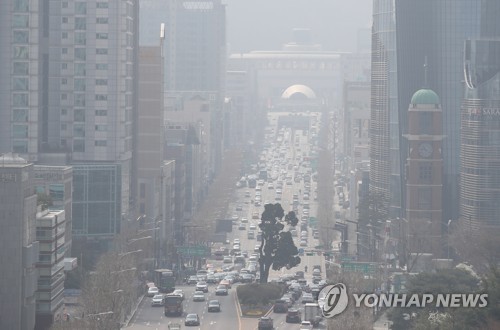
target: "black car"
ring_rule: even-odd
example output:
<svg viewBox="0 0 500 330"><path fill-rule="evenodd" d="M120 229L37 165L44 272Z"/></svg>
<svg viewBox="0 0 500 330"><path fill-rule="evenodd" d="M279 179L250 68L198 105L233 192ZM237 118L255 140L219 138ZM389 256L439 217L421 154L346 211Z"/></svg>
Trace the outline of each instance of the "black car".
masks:
<svg viewBox="0 0 500 330"><path fill-rule="evenodd" d="M296 309L289 309L287 313L286 319L286 323L301 323L301 317L300 312Z"/></svg>
<svg viewBox="0 0 500 330"><path fill-rule="evenodd" d="M186 318L185 319L185 326L200 326L200 320L198 315L196 314L187 314Z"/></svg>
<svg viewBox="0 0 500 330"><path fill-rule="evenodd" d="M215 295L218 296L227 296L228 294L228 288L227 290L226 286L218 286L215 291Z"/></svg>
<svg viewBox="0 0 500 330"><path fill-rule="evenodd" d="M288 302L282 299L277 299L279 300L276 300L274 305L273 308L273 312L276 313L286 313L288 310Z"/></svg>

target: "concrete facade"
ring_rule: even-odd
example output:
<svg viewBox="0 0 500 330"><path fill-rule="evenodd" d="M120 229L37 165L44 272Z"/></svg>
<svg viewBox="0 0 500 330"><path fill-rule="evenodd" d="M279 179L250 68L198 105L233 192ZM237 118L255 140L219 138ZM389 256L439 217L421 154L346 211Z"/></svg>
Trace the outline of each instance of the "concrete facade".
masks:
<svg viewBox="0 0 500 330"><path fill-rule="evenodd" d="M4 154L0 158L0 218L3 227L0 231L0 262L1 266L0 296L6 298L0 300L0 329L11 329L32 330L35 325L35 312L36 308L35 293L37 286L38 273L36 267L39 251L39 244L36 240L36 232L35 219L37 207L37 196L34 191L33 172L33 164L28 163L23 159L13 154Z"/></svg>

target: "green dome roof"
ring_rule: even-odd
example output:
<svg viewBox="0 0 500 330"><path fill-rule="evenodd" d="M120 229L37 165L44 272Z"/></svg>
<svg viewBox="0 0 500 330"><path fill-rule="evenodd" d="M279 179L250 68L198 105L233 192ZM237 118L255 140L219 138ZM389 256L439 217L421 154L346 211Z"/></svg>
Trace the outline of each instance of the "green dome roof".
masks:
<svg viewBox="0 0 500 330"><path fill-rule="evenodd" d="M411 100L411 104L440 104L440 100L438 95L433 91L429 89L421 89L414 93Z"/></svg>

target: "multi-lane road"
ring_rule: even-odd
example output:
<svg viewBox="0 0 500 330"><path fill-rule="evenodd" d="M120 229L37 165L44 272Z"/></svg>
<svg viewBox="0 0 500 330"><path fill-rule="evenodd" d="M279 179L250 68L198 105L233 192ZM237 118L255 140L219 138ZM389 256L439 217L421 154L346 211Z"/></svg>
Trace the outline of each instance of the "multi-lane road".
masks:
<svg viewBox="0 0 500 330"><path fill-rule="evenodd" d="M151 307L151 298L145 297L141 303L128 329L138 330L155 329L168 329L168 323L180 323L184 329L184 318L187 313L195 313L199 315L201 323L199 327L188 327L194 329L227 330L231 329L246 330L257 329L258 319L242 317L238 305L236 295L236 285L229 290L229 296L215 296L215 285L210 285L205 302L195 302L191 300L194 293L194 285L190 286L176 286L185 292L184 309L184 317L166 317L163 313L163 307ZM297 194L301 203L298 208L298 218L302 218L302 206L304 202L308 202L310 206L310 216L316 215L317 206L314 197L317 184L311 180L310 187L309 201L301 200L306 189L304 181L296 182L292 179L292 184L287 184L285 178L282 189L281 200L276 200L276 179L270 188L267 182L258 189L245 187L237 190L234 200L230 205L228 217L238 216L238 223L243 217L248 219L244 229L240 230L238 224L233 227L233 231L229 234L230 246L237 237L240 241L241 251L248 251L249 255L253 253L255 246L261 243L254 239L248 239L247 234L251 225L255 226L255 235L258 231L258 225L265 203L280 203L285 211L285 214L292 209L293 194ZM288 139L285 159L290 159L284 164L280 164L279 173L284 169L291 174L299 169L304 172L305 170L297 159L309 150L310 146L306 136L298 130L299 142L293 141L291 134L285 134L285 139ZM304 254L301 258L301 264L289 270L270 271L269 280L277 279L282 275L300 270L304 271L306 266L308 270L304 277L311 283L313 265L321 265L324 275L325 267L324 257L318 254L310 255ZM276 314L271 312L269 316L273 317L275 329L300 329L299 325L285 323L286 314ZM219 299L222 311L218 313L208 313L207 309L208 301L213 299ZM308 246L304 250L313 250L315 246L319 245L318 240L313 238L313 230L308 230ZM257 207L254 202L259 190L262 204ZM300 226L297 226L298 237L294 238L296 246L299 247L300 239ZM293 308L299 309L303 317L303 306L299 300ZM217 268L222 266L221 261L208 260ZM272 156L268 150L267 162L272 161ZM252 215L257 212L259 215L259 219L253 219ZM241 206L241 210L236 212L237 206Z"/></svg>

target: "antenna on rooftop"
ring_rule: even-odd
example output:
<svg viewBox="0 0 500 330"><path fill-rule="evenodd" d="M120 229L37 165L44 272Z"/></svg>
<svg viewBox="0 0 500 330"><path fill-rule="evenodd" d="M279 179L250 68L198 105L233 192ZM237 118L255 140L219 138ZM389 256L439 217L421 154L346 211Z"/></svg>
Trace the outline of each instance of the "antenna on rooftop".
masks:
<svg viewBox="0 0 500 330"><path fill-rule="evenodd" d="M428 58L429 57L425 56L424 69L424 88L428 88Z"/></svg>

